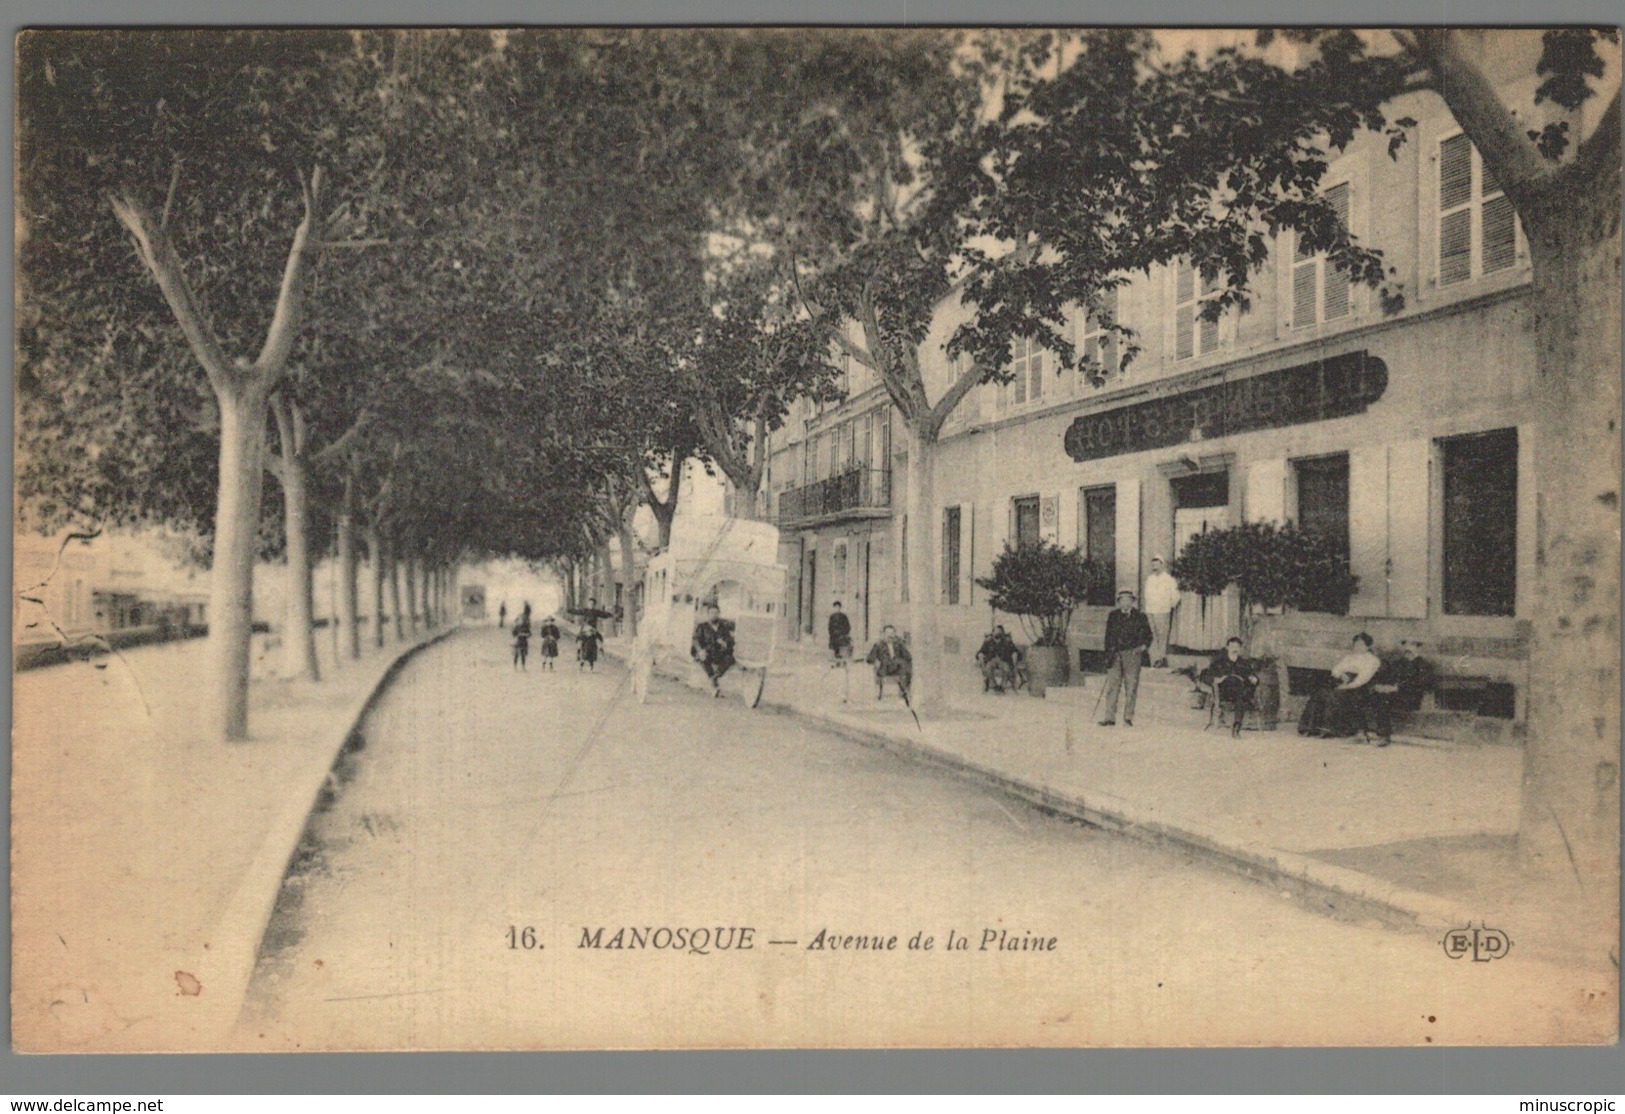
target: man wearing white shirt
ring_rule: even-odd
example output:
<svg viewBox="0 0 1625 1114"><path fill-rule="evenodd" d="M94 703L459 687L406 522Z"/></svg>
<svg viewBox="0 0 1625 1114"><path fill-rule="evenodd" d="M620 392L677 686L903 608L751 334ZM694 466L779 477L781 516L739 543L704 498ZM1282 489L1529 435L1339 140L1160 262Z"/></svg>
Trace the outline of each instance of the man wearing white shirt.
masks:
<svg viewBox="0 0 1625 1114"><path fill-rule="evenodd" d="M1152 668L1166 668L1167 655L1173 612L1179 606L1181 595L1176 579L1165 569L1164 557L1158 555L1151 558L1152 570L1145 580L1143 596L1144 606L1153 634L1153 642L1150 652Z"/></svg>

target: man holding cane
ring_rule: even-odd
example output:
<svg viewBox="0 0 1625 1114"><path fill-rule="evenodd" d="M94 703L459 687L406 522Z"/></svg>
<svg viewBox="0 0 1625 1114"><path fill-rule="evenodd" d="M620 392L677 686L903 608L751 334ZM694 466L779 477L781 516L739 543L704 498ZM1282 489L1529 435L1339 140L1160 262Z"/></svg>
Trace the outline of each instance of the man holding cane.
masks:
<svg viewBox="0 0 1625 1114"><path fill-rule="evenodd" d="M1136 607L1136 594L1125 587L1117 593L1117 607L1108 617L1105 639L1105 649L1108 656L1108 674L1102 694L1105 707L1104 718L1099 721L1100 726L1115 726L1119 692L1126 690L1123 702L1123 718L1126 726L1132 726L1136 701L1142 653L1152 644L1153 638L1151 627L1146 615Z"/></svg>

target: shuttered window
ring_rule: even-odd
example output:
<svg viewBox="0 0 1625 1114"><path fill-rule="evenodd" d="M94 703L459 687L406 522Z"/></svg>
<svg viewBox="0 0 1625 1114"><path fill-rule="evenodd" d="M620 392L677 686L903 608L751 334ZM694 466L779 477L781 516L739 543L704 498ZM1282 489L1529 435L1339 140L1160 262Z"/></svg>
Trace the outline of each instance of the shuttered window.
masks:
<svg viewBox="0 0 1625 1114"><path fill-rule="evenodd" d="M1116 491L1114 485L1099 486L1080 490L1082 534L1081 542L1087 557L1101 566L1106 572L1100 583L1091 586L1085 602L1093 606L1111 606L1114 601L1116 578Z"/></svg>
<svg viewBox="0 0 1625 1114"><path fill-rule="evenodd" d="M960 603L962 547L961 520L961 507L955 506L945 509L943 526L942 571L942 587L944 602L951 604Z"/></svg>
<svg viewBox="0 0 1625 1114"><path fill-rule="evenodd" d="M1351 310L1351 281L1348 274L1334 266L1323 254L1309 253L1301 237L1297 237L1292 274L1293 328L1303 328L1349 316ZM1350 185L1345 181L1326 190L1325 200L1331 205L1344 228L1349 227L1351 206Z"/></svg>
<svg viewBox="0 0 1625 1114"><path fill-rule="evenodd" d="M1439 285L1446 286L1511 268L1517 260L1517 221L1510 202L1484 166L1481 158L1463 133L1442 140L1439 147Z"/></svg>
<svg viewBox="0 0 1625 1114"><path fill-rule="evenodd" d="M1040 510L1038 496L1016 498L1013 505L1015 539L1017 547L1036 546L1041 541Z"/></svg>
<svg viewBox="0 0 1625 1114"><path fill-rule="evenodd" d="M1007 405L1019 405L1042 398L1045 360L1045 351L1037 342L1024 338L1018 338L1013 342L1012 381L1005 387L1005 400Z"/></svg>
<svg viewBox="0 0 1625 1114"><path fill-rule="evenodd" d="M1107 322L1114 323L1118 320L1119 304L1118 290L1114 288L1100 293L1101 307L1098 313L1087 313L1081 319L1081 333L1078 347L1085 364L1080 370L1086 383L1095 378L1110 379L1121 371L1117 334L1106 327Z"/></svg>
<svg viewBox="0 0 1625 1114"><path fill-rule="evenodd" d="M1218 322L1199 319L1203 305L1219 292L1218 280L1199 279L1196 270L1188 260L1181 260L1176 269L1176 312L1175 345L1176 359L1185 359L1214 352L1219 346Z"/></svg>

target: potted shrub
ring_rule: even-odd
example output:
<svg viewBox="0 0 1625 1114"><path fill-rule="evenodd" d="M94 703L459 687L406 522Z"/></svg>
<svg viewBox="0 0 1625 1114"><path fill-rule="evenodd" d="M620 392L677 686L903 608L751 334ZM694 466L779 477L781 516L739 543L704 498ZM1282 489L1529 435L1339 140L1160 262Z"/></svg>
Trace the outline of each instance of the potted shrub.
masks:
<svg viewBox="0 0 1625 1114"><path fill-rule="evenodd" d="M1235 584L1239 597L1242 628L1240 635L1259 671L1260 683L1256 697L1262 727L1271 728L1277 723L1285 685L1284 666L1274 645L1254 644L1253 633L1256 619L1261 612L1313 609L1344 611L1359 579L1348 570L1346 555L1332 543L1293 524L1255 521L1195 536L1182 549L1169 570L1183 590L1200 594L1204 600Z"/></svg>
<svg viewBox="0 0 1625 1114"><path fill-rule="evenodd" d="M976 584L989 591L991 608L1017 616L1030 641L1027 660L1031 689L1036 696L1052 685L1065 685L1070 672L1067 635L1073 611L1093 589L1106 582L1105 570L1077 549L1065 549L1049 541L1015 548L1007 544L993 565L991 577L978 578Z"/></svg>
<svg viewBox="0 0 1625 1114"><path fill-rule="evenodd" d="M1243 642L1248 642L1255 618L1263 611L1312 608L1337 611L1346 607L1358 580L1347 568L1347 557L1334 544L1291 523L1254 521L1193 536L1169 567L1181 589L1207 598L1218 595L1233 584L1239 595Z"/></svg>

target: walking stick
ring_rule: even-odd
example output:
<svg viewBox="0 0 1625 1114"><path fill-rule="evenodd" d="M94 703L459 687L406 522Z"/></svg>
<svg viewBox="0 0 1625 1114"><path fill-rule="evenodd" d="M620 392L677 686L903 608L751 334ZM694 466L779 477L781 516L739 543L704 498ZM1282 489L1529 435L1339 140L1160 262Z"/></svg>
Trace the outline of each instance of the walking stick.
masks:
<svg viewBox="0 0 1625 1114"><path fill-rule="evenodd" d="M915 722L918 730L923 734L923 726L920 721L918 714L913 707L906 687L900 686L900 693L904 702Z"/></svg>

